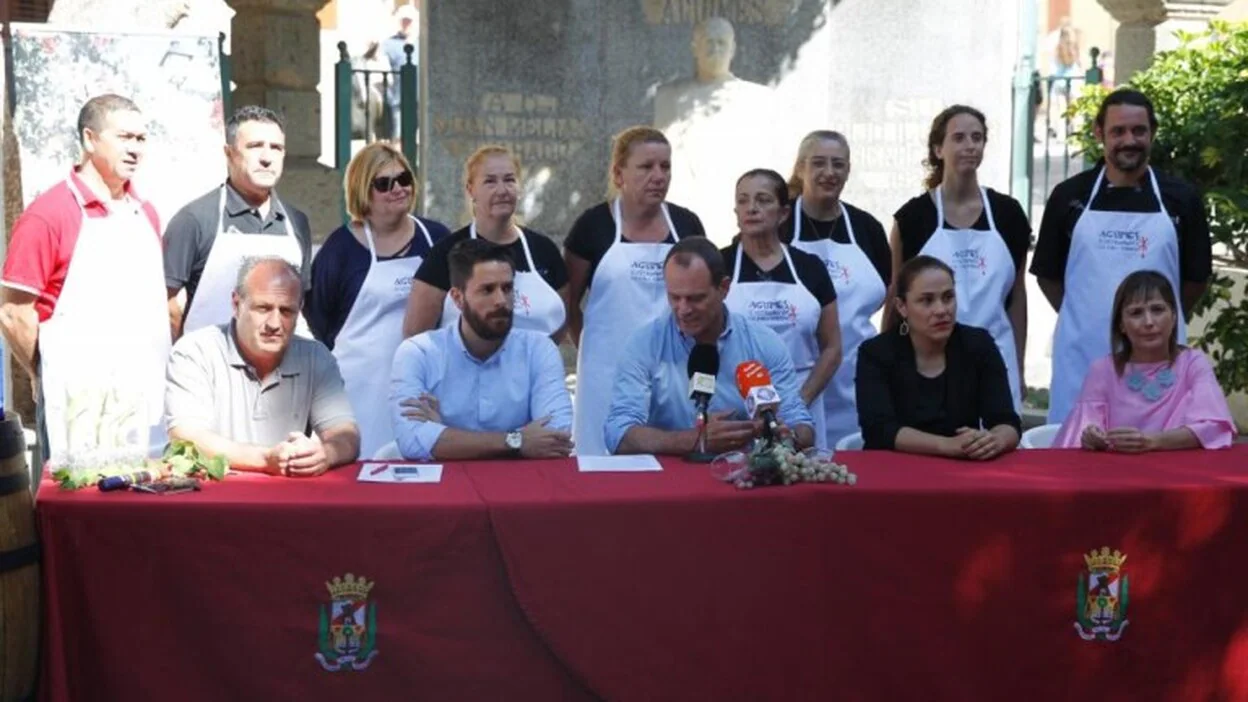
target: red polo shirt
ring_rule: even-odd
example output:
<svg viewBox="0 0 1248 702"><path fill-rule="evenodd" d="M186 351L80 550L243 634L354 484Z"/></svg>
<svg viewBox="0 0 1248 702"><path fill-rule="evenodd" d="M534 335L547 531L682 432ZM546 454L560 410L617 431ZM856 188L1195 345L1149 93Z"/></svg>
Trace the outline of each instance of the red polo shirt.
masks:
<svg viewBox="0 0 1248 702"><path fill-rule="evenodd" d="M38 296L35 305L40 321L45 321L51 316L65 281L71 259L83 221L83 214L66 182L62 181L38 196L23 212L14 225L0 281L2 285ZM110 216L107 206L75 173L71 172L70 177L78 191L86 201L85 210L87 216L93 218ZM157 212L151 204L137 197L128 183L126 193L139 202L152 225L154 234L159 242L161 228Z"/></svg>

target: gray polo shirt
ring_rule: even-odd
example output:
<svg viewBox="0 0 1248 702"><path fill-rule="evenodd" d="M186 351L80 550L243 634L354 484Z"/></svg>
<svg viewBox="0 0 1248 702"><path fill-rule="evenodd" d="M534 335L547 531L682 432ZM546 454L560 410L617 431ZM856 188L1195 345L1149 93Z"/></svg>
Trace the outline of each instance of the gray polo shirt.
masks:
<svg viewBox="0 0 1248 702"><path fill-rule="evenodd" d="M288 221L302 249L302 261L300 269L305 291L310 288L310 263L312 256L312 239L308 216L273 192L273 204L264 218L245 201L233 187L227 185L224 211L219 209L220 191L218 187L185 205L167 224L163 238L165 276L167 289L185 289L187 294L186 315L190 310L218 230L229 231L232 226L237 231L258 236L285 236Z"/></svg>
<svg viewBox="0 0 1248 702"><path fill-rule="evenodd" d="M294 336L278 368L263 379L257 378L254 371L241 357L231 324L205 327L185 335L174 345L168 366L165 410L167 428L188 427L207 429L237 442L270 446L285 440L290 432L305 432L309 426L318 433L337 425L355 421L336 361L328 349L319 341Z"/></svg>

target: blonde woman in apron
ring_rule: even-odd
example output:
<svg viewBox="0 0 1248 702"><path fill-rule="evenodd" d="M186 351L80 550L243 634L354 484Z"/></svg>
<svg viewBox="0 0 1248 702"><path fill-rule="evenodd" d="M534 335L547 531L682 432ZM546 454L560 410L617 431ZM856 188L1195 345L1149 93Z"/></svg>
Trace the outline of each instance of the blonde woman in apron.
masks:
<svg viewBox="0 0 1248 702"><path fill-rule="evenodd" d="M839 439L859 431L855 387L858 347L879 332L871 319L883 306L891 273L891 255L883 228L869 213L845 204L840 197L850 172L850 149L845 137L836 131L818 131L808 134L800 143L793 173L789 181L790 195L796 197L784 236L794 248L814 255L822 261L835 287L843 357L839 368L824 392L826 446L835 446Z"/></svg>
<svg viewBox="0 0 1248 702"><path fill-rule="evenodd" d="M331 233L312 264L312 287L304 310L315 337L330 347L337 360L361 435L360 457L369 458L394 438L386 401L389 391L390 369L395 351L402 340L402 317L411 286L412 275L436 241L449 233L442 224L411 215L416 199L416 181L404 154L388 143L378 142L365 147L351 160L344 178L347 210L352 222Z"/></svg>
<svg viewBox="0 0 1248 702"><path fill-rule="evenodd" d="M514 328L542 331L558 341L566 322L567 273L557 245L543 234L516 224L515 217L521 191L521 169L518 159L504 146L484 146L470 156L465 165L465 186L472 215L469 225L453 233L435 246L416 272L407 304L403 325L404 336L409 337L431 329L444 327L457 322L460 312L449 297L450 277L447 256L454 245L462 240L479 237L508 249L515 266L515 289Z"/></svg>
<svg viewBox="0 0 1248 702"><path fill-rule="evenodd" d="M667 251L683 236L705 236L700 220L690 211L665 201L671 173L671 148L661 131L639 125L625 130L614 138L609 176L608 201L588 209L579 217L565 241L564 256L570 279L569 331L578 348L576 391L574 398L574 438L577 455L606 455L603 427L610 404L617 357L631 333L668 309L662 270ZM583 313L580 305L588 290Z"/></svg>
<svg viewBox="0 0 1248 702"><path fill-rule="evenodd" d="M823 394L841 362L842 352L836 291L824 265L816 256L792 249L780 241L779 229L790 213L787 184L781 174L765 169L749 171L739 179L736 189L736 213L740 235L737 241L724 250L725 264L732 267L731 283L725 304L729 310L770 328L778 334L788 350L801 387L801 398L813 416L816 447L827 447L827 436Z"/></svg>

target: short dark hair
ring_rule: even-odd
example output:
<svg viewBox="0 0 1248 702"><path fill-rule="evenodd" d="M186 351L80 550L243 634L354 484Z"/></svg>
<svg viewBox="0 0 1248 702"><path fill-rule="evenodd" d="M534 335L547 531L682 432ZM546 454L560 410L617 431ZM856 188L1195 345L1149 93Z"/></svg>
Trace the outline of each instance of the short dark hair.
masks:
<svg viewBox="0 0 1248 702"><path fill-rule="evenodd" d="M701 259L710 271L712 285L717 286L727 277L727 271L723 256L713 243L704 237L689 237L679 240L669 251L664 262L665 269L670 261L683 268L689 268L695 259Z"/></svg>
<svg viewBox="0 0 1248 702"><path fill-rule="evenodd" d="M463 291L472 275L476 264L490 262L505 262L514 274L515 265L507 249L482 239L473 239L469 238L456 243L448 252L448 263L451 285Z"/></svg>
<svg viewBox="0 0 1248 702"><path fill-rule="evenodd" d="M1095 118L1096 127L1103 129L1107 113L1109 107L1117 105L1128 105L1146 108L1151 132L1157 132L1158 124L1154 107L1150 99L1140 91L1128 88L1121 88L1112 92L1102 101Z"/></svg>
<svg viewBox="0 0 1248 702"><path fill-rule="evenodd" d="M755 177L762 177L768 179L772 184L772 191L781 207L786 207L791 204L789 188L788 184L781 174L771 169L763 168L756 168L746 172L738 178L736 185L739 186L744 179Z"/></svg>
<svg viewBox="0 0 1248 702"><path fill-rule="evenodd" d="M141 112L137 104L130 99L116 94L104 94L90 98L80 109L77 121L77 128L78 138L82 141L84 129L90 129L97 134L101 131L108 116L116 112L126 111Z"/></svg>
<svg viewBox="0 0 1248 702"><path fill-rule="evenodd" d="M275 111L266 107L254 105L245 105L234 110L226 124L226 144L234 144L240 125L246 122L262 122L275 124L285 133L285 126L284 119Z"/></svg>

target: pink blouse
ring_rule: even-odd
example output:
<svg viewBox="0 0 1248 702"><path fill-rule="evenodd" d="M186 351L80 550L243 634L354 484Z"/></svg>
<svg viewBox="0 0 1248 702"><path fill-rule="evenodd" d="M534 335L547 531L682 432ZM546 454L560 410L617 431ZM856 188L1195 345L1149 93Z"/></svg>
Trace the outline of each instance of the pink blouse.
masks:
<svg viewBox="0 0 1248 702"><path fill-rule="evenodd" d="M1081 435L1087 425L1096 425L1107 431L1118 427L1133 427L1144 432L1157 432L1183 427L1190 429L1205 449L1224 448L1230 446L1237 432L1224 395L1217 381L1208 358L1198 350L1183 348L1171 367L1167 362L1144 364L1127 363L1121 378L1116 374L1112 356L1101 357L1090 366L1076 403L1054 439L1053 448L1077 448L1081 446Z"/></svg>

